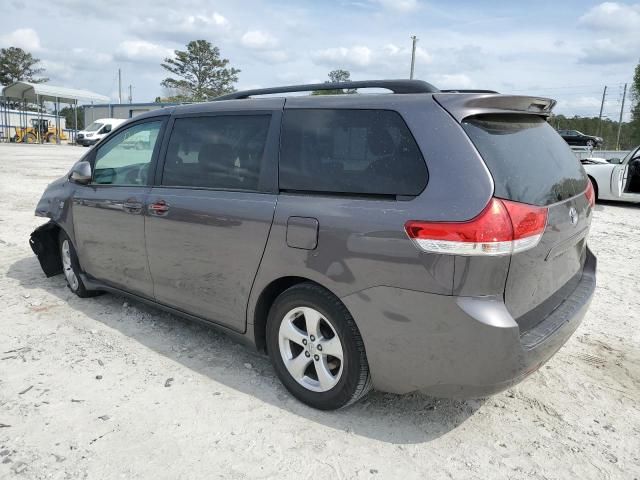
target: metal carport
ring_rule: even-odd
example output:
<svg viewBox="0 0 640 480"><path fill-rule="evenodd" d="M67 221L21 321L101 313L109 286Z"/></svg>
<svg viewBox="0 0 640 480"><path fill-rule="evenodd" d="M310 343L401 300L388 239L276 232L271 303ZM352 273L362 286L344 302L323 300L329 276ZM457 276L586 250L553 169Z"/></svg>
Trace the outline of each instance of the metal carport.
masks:
<svg viewBox="0 0 640 480"><path fill-rule="evenodd" d="M37 83L20 81L3 88L1 98L0 121L5 127L7 133L0 140L10 141L10 131L12 127L9 114L10 105L12 100L21 104L25 113L27 103L35 103L38 107L38 115L42 114L43 102L54 102L56 132L60 130L60 103L66 103L72 106L74 111L73 143L77 132L77 109L79 100L94 102L108 102L109 97L88 91ZM26 127L28 122L26 116L20 118L20 124ZM57 143L60 144L60 138L57 138Z"/></svg>

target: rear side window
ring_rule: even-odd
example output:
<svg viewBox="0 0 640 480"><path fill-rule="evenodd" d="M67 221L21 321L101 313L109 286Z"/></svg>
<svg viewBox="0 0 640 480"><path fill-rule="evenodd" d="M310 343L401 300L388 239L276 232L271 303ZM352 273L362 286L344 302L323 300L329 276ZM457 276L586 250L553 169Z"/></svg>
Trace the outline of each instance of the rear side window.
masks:
<svg viewBox="0 0 640 480"><path fill-rule="evenodd" d="M219 116L180 118L175 120L168 146L161 184L167 186L206 188L236 190L257 190L263 162L263 157L271 115L225 115Z"/></svg>
<svg viewBox="0 0 640 480"><path fill-rule="evenodd" d="M285 110L282 130L279 181L280 188L284 190L332 193L416 196L425 188L428 178L426 164L416 143L408 128L398 113L384 110L308 109Z"/></svg>
<svg viewBox="0 0 640 480"><path fill-rule="evenodd" d="M587 177L581 164L566 143L544 119L533 115L501 114L497 115L482 115L465 119L462 125L482 156L493 177L495 185L495 197L542 206L562 201L583 192L587 185Z"/></svg>

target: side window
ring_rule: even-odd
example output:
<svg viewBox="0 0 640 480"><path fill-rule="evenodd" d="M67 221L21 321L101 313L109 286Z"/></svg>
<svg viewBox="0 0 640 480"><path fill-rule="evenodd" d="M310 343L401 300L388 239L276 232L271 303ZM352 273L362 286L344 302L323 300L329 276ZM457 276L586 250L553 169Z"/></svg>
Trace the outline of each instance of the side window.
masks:
<svg viewBox="0 0 640 480"><path fill-rule="evenodd" d="M428 179L427 167L420 151L406 124L398 113L386 110L306 109L293 109L285 111L282 130L279 181L280 188L285 190L351 194L418 195L426 186Z"/></svg>
<svg viewBox="0 0 640 480"><path fill-rule="evenodd" d="M167 186L206 188L256 191L258 186L271 115L228 115L179 118L175 120L168 147L161 184Z"/></svg>
<svg viewBox="0 0 640 480"><path fill-rule="evenodd" d="M95 159L93 177L93 184L118 185L146 185L154 149L162 122L158 121L139 124L122 131L99 146Z"/></svg>

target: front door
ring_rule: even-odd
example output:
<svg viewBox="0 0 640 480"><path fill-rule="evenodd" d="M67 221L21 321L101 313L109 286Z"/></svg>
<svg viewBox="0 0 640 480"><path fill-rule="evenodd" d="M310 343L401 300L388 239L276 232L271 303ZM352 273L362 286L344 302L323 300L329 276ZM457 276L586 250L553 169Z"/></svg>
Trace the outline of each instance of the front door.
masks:
<svg viewBox="0 0 640 480"><path fill-rule="evenodd" d="M74 195L72 208L73 212L76 246L82 268L89 275L112 286L149 298L153 298L153 288L145 249L144 216L154 156L158 149L158 139L165 119L142 122L124 129L97 147L92 164L93 178L89 185L78 187Z"/></svg>
<svg viewBox="0 0 640 480"><path fill-rule="evenodd" d="M221 324L238 331L244 331L248 297L267 242L276 204L277 152L280 111L259 111L176 118L172 127L163 169L150 193L146 229L147 250L156 300L190 314Z"/></svg>

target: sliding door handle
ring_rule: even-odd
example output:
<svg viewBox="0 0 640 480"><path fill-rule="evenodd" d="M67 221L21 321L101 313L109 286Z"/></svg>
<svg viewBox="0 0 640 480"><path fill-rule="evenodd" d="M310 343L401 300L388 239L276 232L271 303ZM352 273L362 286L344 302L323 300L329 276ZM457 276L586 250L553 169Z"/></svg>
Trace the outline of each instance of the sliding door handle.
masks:
<svg viewBox="0 0 640 480"><path fill-rule="evenodd" d="M149 213L153 215L160 216L166 215L169 210L169 205L164 200L160 200L153 203L149 204L148 209Z"/></svg>

